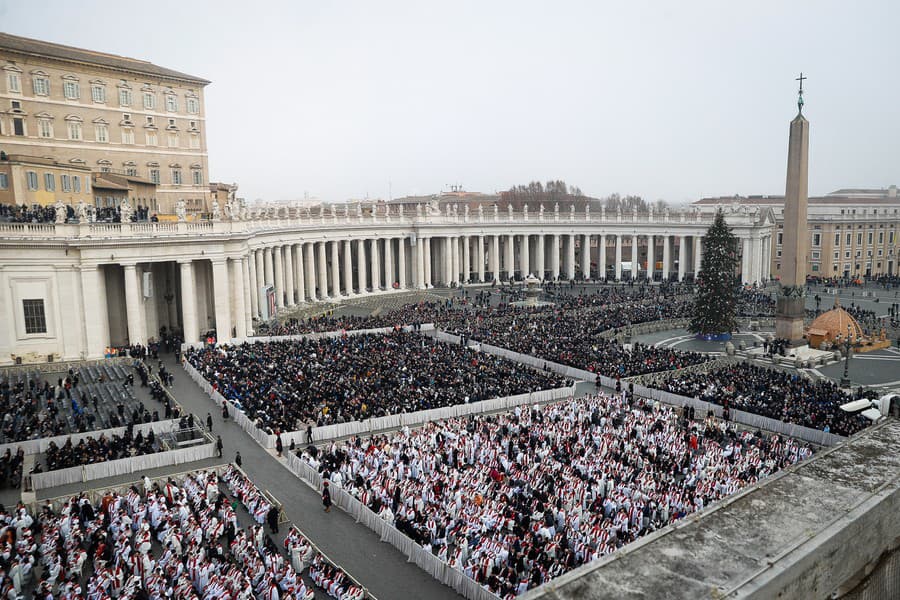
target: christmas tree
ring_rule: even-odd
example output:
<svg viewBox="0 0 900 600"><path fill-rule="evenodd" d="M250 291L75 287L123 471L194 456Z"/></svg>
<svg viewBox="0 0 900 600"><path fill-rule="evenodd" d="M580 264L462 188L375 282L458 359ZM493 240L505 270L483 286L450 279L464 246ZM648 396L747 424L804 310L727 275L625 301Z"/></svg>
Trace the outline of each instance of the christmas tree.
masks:
<svg viewBox="0 0 900 600"><path fill-rule="evenodd" d="M727 336L737 328L735 319L737 300L735 278L736 261L736 238L727 225L721 209L716 214L714 221L708 230L703 242L701 267L697 282L695 304L689 330L700 337Z"/></svg>

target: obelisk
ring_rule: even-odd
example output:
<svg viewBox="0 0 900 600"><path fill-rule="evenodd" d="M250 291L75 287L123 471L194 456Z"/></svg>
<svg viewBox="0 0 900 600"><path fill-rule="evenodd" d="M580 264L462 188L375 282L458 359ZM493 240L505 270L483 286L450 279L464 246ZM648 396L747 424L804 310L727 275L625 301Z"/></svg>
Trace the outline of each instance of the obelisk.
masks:
<svg viewBox="0 0 900 600"><path fill-rule="evenodd" d="M802 84L805 77L801 74L797 116L790 122L790 131L784 213L781 265L781 277L776 306L775 337L787 340L791 348L806 344L803 338L805 309L806 271L809 233L807 227L808 183L808 150L809 122L802 116L803 100Z"/></svg>

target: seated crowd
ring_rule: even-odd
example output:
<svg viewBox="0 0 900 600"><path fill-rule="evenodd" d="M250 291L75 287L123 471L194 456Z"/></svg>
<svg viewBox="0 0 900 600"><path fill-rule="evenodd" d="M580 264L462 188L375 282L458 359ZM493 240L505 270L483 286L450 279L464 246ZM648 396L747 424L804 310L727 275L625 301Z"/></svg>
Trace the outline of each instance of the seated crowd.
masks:
<svg viewBox="0 0 900 600"><path fill-rule="evenodd" d="M408 536L502 598L509 599L700 509L812 454L810 449L786 437L738 431L721 421L696 422L679 418L672 407L632 402L628 393L613 397L599 396L566 401L539 408L520 407L510 414L453 419L387 435L332 444L323 451L311 446L300 456L334 486L340 486Z"/></svg>
<svg viewBox="0 0 900 600"><path fill-rule="evenodd" d="M308 424L324 425L449 406L565 386L565 380L556 374L537 371L515 362L411 333L395 331L388 334L370 334L225 346L188 350L184 356L225 398L238 404L251 418L260 420L264 427L282 431L302 430Z"/></svg>
<svg viewBox="0 0 900 600"><path fill-rule="evenodd" d="M718 405L845 436L855 433L865 428L870 422L864 417L847 413L841 410L839 406L856 399L841 390L837 384L829 380L813 381L797 373L790 373L742 362L704 372L677 373L665 381L653 383L653 387L684 396L692 397Z"/></svg>
<svg viewBox="0 0 900 600"><path fill-rule="evenodd" d="M177 483L171 479L161 485L145 478L143 490L134 485L123 495L108 491L96 505L83 494L64 502L57 512L46 504L38 515L31 515L21 503L10 513L0 508L0 593L4 599L20 597L31 588L35 597L71 600L115 598L119 600L173 598L184 600L312 600L315 592L266 534L262 524L241 528L233 506L220 488L220 481L249 508L260 504L261 493L240 472L228 467L220 478L213 472L193 472ZM301 550L311 579L323 581L320 572L333 570L315 550L307 550L308 543L298 531L285 541ZM357 587L345 584L339 600L360 600L363 596Z"/></svg>
<svg viewBox="0 0 900 600"><path fill-rule="evenodd" d="M129 424L123 435L114 434L110 436L104 433L97 438L90 436L74 444L70 437L60 448L55 442L51 441L45 455L46 469L50 471L67 468L154 453L160 451L161 447L156 443L155 434L151 429L146 436L141 432L134 434L133 425Z"/></svg>

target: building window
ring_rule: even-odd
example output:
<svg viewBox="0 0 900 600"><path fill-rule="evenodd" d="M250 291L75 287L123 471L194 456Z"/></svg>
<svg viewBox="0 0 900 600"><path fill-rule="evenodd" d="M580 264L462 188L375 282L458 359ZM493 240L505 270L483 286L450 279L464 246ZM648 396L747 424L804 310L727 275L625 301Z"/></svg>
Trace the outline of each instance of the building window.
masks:
<svg viewBox="0 0 900 600"><path fill-rule="evenodd" d="M26 172L28 191L38 191L38 177L36 172L32 171L28 171Z"/></svg>
<svg viewBox="0 0 900 600"><path fill-rule="evenodd" d="M158 169L150 169L149 173L150 177L150 181L156 184L160 184L160 170Z"/></svg>
<svg viewBox="0 0 900 600"><path fill-rule="evenodd" d="M888 241L889 244L893 244L894 242L894 231L890 231L892 232L889 232Z"/></svg>
<svg viewBox="0 0 900 600"><path fill-rule="evenodd" d="M849 259L851 256L851 251L847 250L849 251L845 251L845 259Z"/></svg>
<svg viewBox="0 0 900 600"><path fill-rule="evenodd" d="M151 110L155 109L155 94L151 92L143 92L143 105L144 109Z"/></svg>
<svg viewBox="0 0 900 600"><path fill-rule="evenodd" d="M840 253L836 251L835 253L834 251L834 259L839 259L839 257Z"/></svg>
<svg viewBox="0 0 900 600"><path fill-rule="evenodd" d="M108 125L104 124L96 124L95 127L95 138L97 142L107 143L109 141L108 130Z"/></svg>
<svg viewBox="0 0 900 600"><path fill-rule="evenodd" d="M871 245L873 242L873 237L874 239L873 232L869 232L867 236L867 244Z"/></svg>
<svg viewBox="0 0 900 600"><path fill-rule="evenodd" d="M783 234L784 233L780 232L778 233L777 234L777 239L776 244L778 245L782 245L783 241Z"/></svg>
<svg viewBox="0 0 900 600"><path fill-rule="evenodd" d="M80 176L74 176L72 177L73 189L74 193L81 193L81 181Z"/></svg>
<svg viewBox="0 0 900 600"><path fill-rule="evenodd" d="M198 169L192 170L193 184L196 185L202 185L203 182L202 171Z"/></svg>
<svg viewBox="0 0 900 600"><path fill-rule="evenodd" d="M82 123L75 121L70 121L68 124L68 136L70 140L82 140Z"/></svg>
<svg viewBox="0 0 900 600"><path fill-rule="evenodd" d="M156 131L146 131L146 145L151 146L158 146L158 139Z"/></svg>
<svg viewBox="0 0 900 600"><path fill-rule="evenodd" d="M173 148L177 148L179 145L179 139L177 133L169 133L168 138L168 147Z"/></svg>
<svg viewBox="0 0 900 600"><path fill-rule="evenodd" d="M44 184L45 190L51 192L55 191L56 187L55 182L55 177L53 173L44 173Z"/></svg>
<svg viewBox="0 0 900 600"><path fill-rule="evenodd" d="M195 134L190 134L189 138L190 144L190 149L200 149L200 140L199 135Z"/></svg>
<svg viewBox="0 0 900 600"><path fill-rule="evenodd" d="M61 174L60 177L61 190L64 192L71 192L71 179L69 175L65 174Z"/></svg>
<svg viewBox="0 0 900 600"><path fill-rule="evenodd" d="M50 119L38 119L37 123L38 127L38 133L39 137L44 138L53 138L52 125Z"/></svg>
<svg viewBox="0 0 900 600"><path fill-rule="evenodd" d="M858 233L857 236L857 245L862 245L863 241L863 235L862 233Z"/></svg>
<svg viewBox="0 0 900 600"><path fill-rule="evenodd" d="M130 167L126 168L126 174L130 176L136 176L138 175L137 170L135 167Z"/></svg>
<svg viewBox="0 0 900 600"><path fill-rule="evenodd" d="M131 106L132 102L132 91L127 88L119 88L119 102L120 106Z"/></svg>
<svg viewBox="0 0 900 600"><path fill-rule="evenodd" d="M49 95L50 91L50 82L48 78L43 76L37 76L33 78L33 91L35 95L44 96Z"/></svg>
<svg viewBox="0 0 900 600"><path fill-rule="evenodd" d="M813 233L813 238L812 245L815 246L820 246L821 244L821 234L819 233L815 233L814 235Z"/></svg>
<svg viewBox="0 0 900 600"><path fill-rule="evenodd" d="M105 103L106 99L105 92L105 87L96 83L91 86L91 94L93 102L100 103Z"/></svg>
<svg viewBox="0 0 900 600"><path fill-rule="evenodd" d="M4 190L8 189L8 177L6 173L0 173L0 190Z"/></svg>
<svg viewBox="0 0 900 600"><path fill-rule="evenodd" d="M852 235L853 234L847 233L846 235L846 239L845 243L847 246L851 245Z"/></svg>
<svg viewBox="0 0 900 600"><path fill-rule="evenodd" d="M834 239L834 244L835 246L839 246L840 244L840 234L838 233L836 233Z"/></svg>
<svg viewBox="0 0 900 600"><path fill-rule="evenodd" d="M133 129L129 128L123 128L121 134L122 140L122 144L127 144L129 145L134 144L134 133Z"/></svg>
<svg viewBox="0 0 900 600"><path fill-rule="evenodd" d="M186 99L187 112L191 114L199 114L199 102L197 98L189 97Z"/></svg>
<svg viewBox="0 0 900 600"><path fill-rule="evenodd" d="M819 260L820 258L820 254L822 254L818 251L814 251L810 254L812 254L812 259L815 260Z"/></svg>
<svg viewBox="0 0 900 600"><path fill-rule="evenodd" d="M65 98L71 100L77 100L79 97L79 86L77 81L65 80L63 83L63 90Z"/></svg>
<svg viewBox="0 0 900 600"><path fill-rule="evenodd" d="M818 272L819 270L819 265L817 264L813 264L812 267L812 271L814 272Z"/></svg>
<svg viewBox="0 0 900 600"><path fill-rule="evenodd" d="M8 91L14 93L21 93L21 83L19 74L14 72L8 72L7 77Z"/></svg>
<svg viewBox="0 0 900 600"><path fill-rule="evenodd" d="M884 232L882 231L880 231L878 237L878 243L879 245L884 243Z"/></svg>
<svg viewBox="0 0 900 600"><path fill-rule="evenodd" d="M177 112L178 109L177 104L177 97L173 94L167 94L165 99L166 107L167 112Z"/></svg>
<svg viewBox="0 0 900 600"><path fill-rule="evenodd" d="M26 334L37 334L46 333L46 324L43 299L23 299L23 308Z"/></svg>
<svg viewBox="0 0 900 600"><path fill-rule="evenodd" d="M24 119L16 116L13 120L13 125L14 135L19 136L25 136L25 126Z"/></svg>
<svg viewBox="0 0 900 600"><path fill-rule="evenodd" d="M182 185L182 171L179 169L172 169L171 176L172 174L172 184L177 185Z"/></svg>

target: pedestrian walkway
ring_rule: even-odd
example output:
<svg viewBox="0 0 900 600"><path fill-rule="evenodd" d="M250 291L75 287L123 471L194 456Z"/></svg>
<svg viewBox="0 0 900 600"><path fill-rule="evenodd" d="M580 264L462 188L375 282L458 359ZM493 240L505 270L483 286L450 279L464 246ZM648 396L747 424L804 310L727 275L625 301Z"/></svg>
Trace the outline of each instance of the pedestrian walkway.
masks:
<svg viewBox="0 0 900 600"><path fill-rule="evenodd" d="M444 586L413 564L407 562L407 557L388 544L382 543L376 535L340 510L324 514L319 494L287 470L283 460L275 459L231 420L223 422L220 409L184 372L176 362L173 355L165 355L166 366L175 374L173 393L185 410L204 422L208 411L213 417L213 434L221 435L224 445L223 456L226 461L233 461L236 451L241 453L242 467L260 489L266 490L282 504L289 520L296 525L332 560L360 582L379 600L427 598L437 600L458 600L461 596L451 589Z"/></svg>

